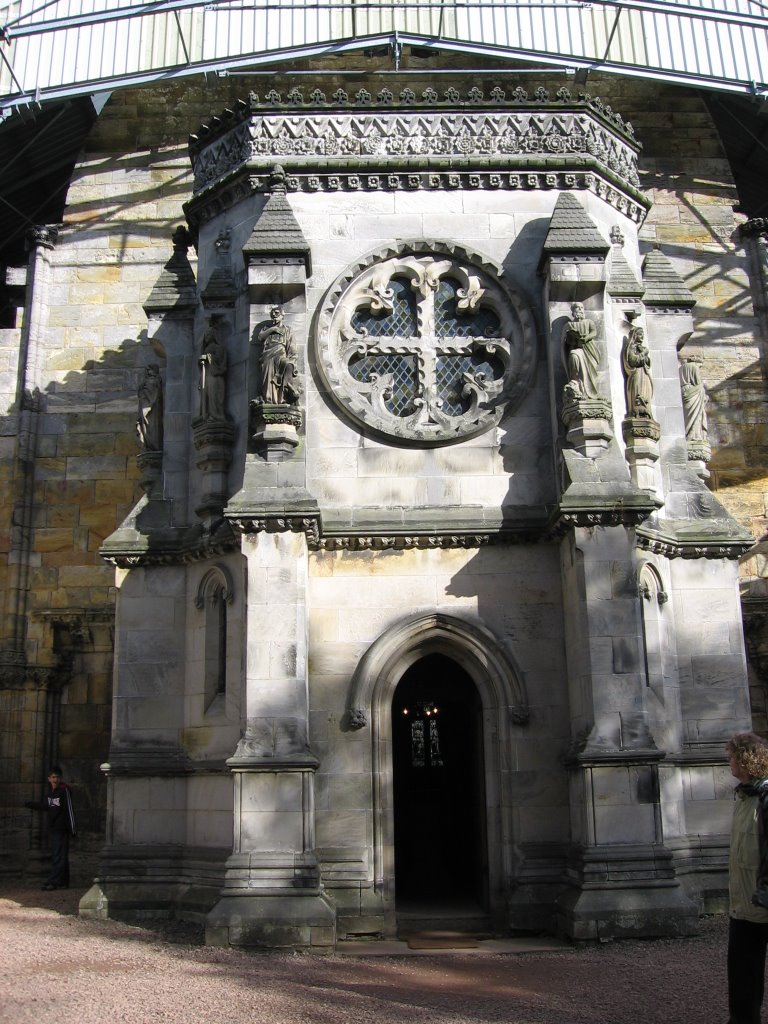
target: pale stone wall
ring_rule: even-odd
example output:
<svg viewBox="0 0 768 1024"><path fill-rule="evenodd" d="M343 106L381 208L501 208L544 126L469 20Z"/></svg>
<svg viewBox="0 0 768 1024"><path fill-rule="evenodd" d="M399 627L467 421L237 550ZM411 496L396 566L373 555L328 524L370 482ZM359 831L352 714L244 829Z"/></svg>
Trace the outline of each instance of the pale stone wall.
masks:
<svg viewBox="0 0 768 1024"><path fill-rule="evenodd" d="M35 466L35 513L29 588L28 662L49 667L58 660L49 613L102 610L114 603L113 569L98 558L98 546L126 516L137 499L134 423L138 367L148 362L144 303L170 253L170 230L184 219L183 204L192 192L186 137L205 117L261 84L241 79L215 83L190 82L115 93L96 124L73 176L63 228L52 256L52 278L43 356L44 404ZM697 298L696 328L686 350L702 355L710 395L710 438L715 448L710 484L730 511L760 536L765 523L765 394L743 249L736 233L735 190L716 135L700 98L683 90L595 75L588 87L631 121L643 146L640 182L654 204L639 234L642 247L659 242ZM377 557L376 567L412 563L414 571L381 583L381 605L345 613L356 575L369 572L365 557L318 555L311 559L312 727L318 729L328 701L338 710L341 671L392 619L406 592L414 607L446 604L477 613L522 647L535 674L553 673L546 714L564 744L567 730L557 706L560 652L539 639L562 634L551 566L539 590L543 551L510 554L527 599L512 611L506 604L479 609L472 578L488 554L441 553L461 560L450 583L444 568L436 575L426 552ZM310 398L311 433L307 449L311 488L325 504L520 504L548 497L552 470L546 453L549 425L542 419L543 391L534 393L514 418L516 441L526 448L526 463L509 467L485 439L431 452L396 451L364 441L324 405L313 388ZM456 237L506 263L510 277L539 302L533 264L556 196L521 201L511 194L399 194L288 196L313 250L314 272L306 295L313 311L327 286L351 258L395 237ZM201 644L191 597L199 577L192 569L176 572L176 597L126 591L121 599L137 632L117 641L136 644L137 672L146 670L146 632L166 614L179 634L177 657L187 663L190 679L173 678L179 703L145 724L147 729L174 732L183 720L182 746L204 758L233 750L240 710L229 709L220 732L199 720ZM110 660L100 633L66 690L59 755L90 792L107 751ZM23 712L9 699L8 722L22 722L23 744L3 747L3 761L19 783L13 801L29 796L41 773L40 752L31 749L41 692L25 695ZM14 404L18 329L0 334L2 415ZM248 340L245 326L234 343L232 401L239 401ZM0 480L11 493L14 428L0 438ZM351 800L321 772L319 793L330 804ZM118 710L116 723L143 726L139 701ZM238 211L233 248L250 229L256 210ZM589 211L605 233L619 220L590 200ZM535 562L536 592L548 596L546 617L531 599L531 561ZM550 818L540 810L535 827L520 820L520 833L540 831ZM380 593L377 578L365 577L363 593ZM156 651L156 666L170 657L165 638ZM11 510L3 506L3 536L10 535ZM683 607L676 617L696 623ZM728 636L729 651L738 647L738 637Z"/></svg>

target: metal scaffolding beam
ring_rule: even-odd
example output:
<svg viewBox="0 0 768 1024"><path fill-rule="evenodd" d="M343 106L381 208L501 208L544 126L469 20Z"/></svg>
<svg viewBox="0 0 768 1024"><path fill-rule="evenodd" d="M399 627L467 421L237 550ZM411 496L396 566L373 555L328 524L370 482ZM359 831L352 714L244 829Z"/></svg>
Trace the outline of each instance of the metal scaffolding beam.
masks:
<svg viewBox="0 0 768 1024"><path fill-rule="evenodd" d="M768 95L768 5L758 0L710 0L709 5L667 0L379 0L105 0L96 11L87 0L14 0L7 9L11 15L0 28L0 106L8 108L207 72L219 72L269 65L277 70L306 57L347 52L397 38L399 44L482 55L509 61L527 60L687 84L727 92Z"/></svg>

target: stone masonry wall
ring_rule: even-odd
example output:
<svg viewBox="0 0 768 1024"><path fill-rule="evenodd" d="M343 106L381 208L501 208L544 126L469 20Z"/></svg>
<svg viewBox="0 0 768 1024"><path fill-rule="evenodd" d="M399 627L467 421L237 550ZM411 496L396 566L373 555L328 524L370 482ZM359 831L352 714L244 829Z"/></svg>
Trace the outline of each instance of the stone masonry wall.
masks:
<svg viewBox="0 0 768 1024"><path fill-rule="evenodd" d="M184 218L183 204L192 194L186 137L198 124L252 89L262 93L280 80L238 78L211 83L202 79L115 92L94 127L73 175L64 222L52 259L52 280L44 345L44 398L34 469L34 513L27 627L27 662L33 665L65 667L58 750L96 829L104 796L97 764L107 756L109 726L110 627L102 614L114 604L114 572L98 555L99 544L122 521L138 498L134 425L139 352L146 343L143 304L171 252L170 233ZM595 75L588 88L630 121L644 147L640 163L642 187L654 202L640 236L645 249L659 242L696 296L695 330L686 350L702 356L704 378L710 392L710 438L714 448L710 484L735 517L761 538L765 529L768 408L762 375L761 345L752 308L744 253L737 233L736 197L729 168L705 106L696 93L673 87ZM24 700L8 693L0 728L15 735L0 752L2 779L15 782L8 803L18 807L42 778L44 756L32 733L40 727L36 710L46 695L31 685ZM4 585L13 513L8 498L19 471L14 465L14 431L0 431L0 585ZM14 406L18 329L0 335L0 380L6 418ZM523 84L530 91L541 83L556 92L564 78L526 76ZM754 562L745 564L746 586L752 588L763 570ZM496 79L491 70L477 82L511 88L512 76ZM85 621L87 630L73 635L71 622ZM336 80L325 78L322 87L332 93ZM17 825L18 811L5 810Z"/></svg>

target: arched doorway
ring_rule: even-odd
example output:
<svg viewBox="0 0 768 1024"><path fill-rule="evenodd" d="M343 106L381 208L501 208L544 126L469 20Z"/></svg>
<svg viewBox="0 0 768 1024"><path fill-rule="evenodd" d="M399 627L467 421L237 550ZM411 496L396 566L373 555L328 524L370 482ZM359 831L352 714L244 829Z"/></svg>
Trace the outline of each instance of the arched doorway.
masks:
<svg viewBox="0 0 768 1024"><path fill-rule="evenodd" d="M507 895L514 873L515 859L512 834L511 797L508 786L509 773L502 770L504 761L510 756L515 734L526 727L529 712L524 678L510 653L484 625L440 612L409 616L387 629L363 655L350 682L347 704L347 720L351 729L371 728L373 783L373 858L371 880L382 897L387 935L396 934L401 916L395 866L395 823L393 706L401 683L407 683L411 669L434 682L457 675L474 688L469 710L480 704L482 723L474 760L484 786L477 787L476 805L484 823L478 826L487 862L487 885L484 879L477 888L485 888L489 924L495 928L504 929L507 918ZM430 920L443 915L429 914Z"/></svg>
<svg viewBox="0 0 768 1024"><path fill-rule="evenodd" d="M488 903L488 869L482 702L475 684L465 669L446 654L433 653L420 658L405 671L397 686L392 703L392 736L395 884L397 910L420 908L472 907L486 911Z"/></svg>

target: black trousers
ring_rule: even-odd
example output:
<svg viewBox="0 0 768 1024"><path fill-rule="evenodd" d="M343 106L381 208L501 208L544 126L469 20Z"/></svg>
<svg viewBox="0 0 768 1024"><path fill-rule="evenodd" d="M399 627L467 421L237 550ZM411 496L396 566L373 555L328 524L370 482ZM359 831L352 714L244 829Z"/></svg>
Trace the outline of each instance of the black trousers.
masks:
<svg viewBox="0 0 768 1024"><path fill-rule="evenodd" d="M761 1008L763 999L766 952L768 945L768 925L730 918L728 953L729 1024L761 1024Z"/></svg>
<svg viewBox="0 0 768 1024"><path fill-rule="evenodd" d="M46 884L57 886L69 886L69 853L70 835L68 831L51 830L50 835L52 858L51 872Z"/></svg>

